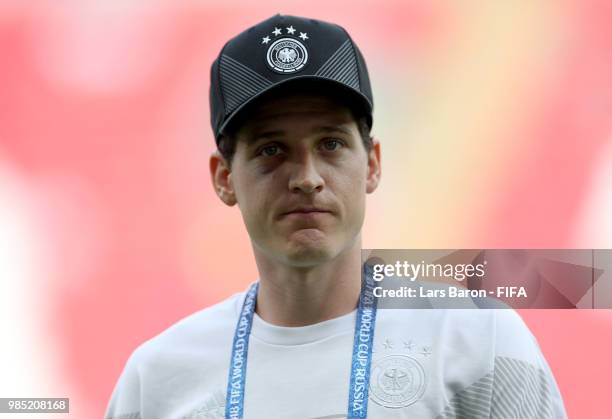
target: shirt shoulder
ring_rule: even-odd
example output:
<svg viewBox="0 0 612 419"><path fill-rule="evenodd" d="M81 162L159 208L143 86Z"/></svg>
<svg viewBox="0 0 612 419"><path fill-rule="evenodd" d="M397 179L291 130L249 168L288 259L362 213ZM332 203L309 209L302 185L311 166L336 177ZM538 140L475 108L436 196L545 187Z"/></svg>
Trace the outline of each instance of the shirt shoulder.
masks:
<svg viewBox="0 0 612 419"><path fill-rule="evenodd" d="M168 328L140 345L130 355L114 388L104 418L109 419L120 418L140 418L143 407L141 403L143 393L147 387L167 373L173 375L176 371L176 366L185 360L190 358L189 354L200 356L204 359L212 357L211 353L218 349L219 341L225 339L230 340L245 293L241 292L233 295L225 300L216 304L198 311L178 321Z"/></svg>
<svg viewBox="0 0 612 419"><path fill-rule="evenodd" d="M226 333L235 329L240 307L245 296L245 291L233 295L225 300L191 314L175 323L157 335L145 342L136 349L142 358L153 356L160 352L175 351L182 351L194 345L210 343L210 338Z"/></svg>
<svg viewBox="0 0 612 419"><path fill-rule="evenodd" d="M495 318L495 340L496 356L504 356L519 359L536 364L539 362L540 349L536 339L518 313L512 309L503 309L501 310L493 310Z"/></svg>
<svg viewBox="0 0 612 419"><path fill-rule="evenodd" d="M505 309L437 310L421 314L437 320L429 325L437 325L440 340L448 350L442 355L444 386L450 390L447 401L438 418L463 417L463 412L473 412L473 417L541 419L557 419L566 418L563 401L555 380L536 339L518 313L510 308Z"/></svg>
<svg viewBox="0 0 612 419"><path fill-rule="evenodd" d="M564 404L554 376L542 352L536 339L518 313L510 308L505 310L495 310L496 324L495 354L493 376L492 375L493 387L491 413L493 417L511 417L515 416L529 418L566 418Z"/></svg>

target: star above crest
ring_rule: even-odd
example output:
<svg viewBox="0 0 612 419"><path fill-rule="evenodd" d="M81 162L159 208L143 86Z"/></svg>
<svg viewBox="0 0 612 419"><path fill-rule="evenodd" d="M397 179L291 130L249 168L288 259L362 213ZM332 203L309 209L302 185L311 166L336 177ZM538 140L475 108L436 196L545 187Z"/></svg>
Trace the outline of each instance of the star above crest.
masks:
<svg viewBox="0 0 612 419"><path fill-rule="evenodd" d="M408 351L412 351L412 349L415 345L412 341L411 339L410 341L406 342L407 341L403 341L404 345L404 348L410 350Z"/></svg>
<svg viewBox="0 0 612 419"><path fill-rule="evenodd" d="M383 345L385 348L386 349L393 349L393 344L389 339L385 339L385 343L384 341Z"/></svg>
<svg viewBox="0 0 612 419"><path fill-rule="evenodd" d="M309 37L307 32L300 32L295 28L291 25L291 26L285 28L287 34L295 36L300 38L305 42ZM262 40L261 44L267 45L272 41L272 36L277 37L283 34L282 28L274 27L274 30L270 32L270 35L266 35ZM300 35L294 35L297 31Z"/></svg>

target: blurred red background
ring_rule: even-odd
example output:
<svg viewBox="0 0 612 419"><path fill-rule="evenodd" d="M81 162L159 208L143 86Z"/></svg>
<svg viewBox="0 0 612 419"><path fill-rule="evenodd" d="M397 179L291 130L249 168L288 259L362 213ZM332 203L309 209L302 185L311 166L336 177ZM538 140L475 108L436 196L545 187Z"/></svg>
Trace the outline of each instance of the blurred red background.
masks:
<svg viewBox="0 0 612 419"><path fill-rule="evenodd" d="M368 59L376 101L374 133L383 143L383 184L370 200L364 238L365 248L535 248L610 247L612 243L612 82L612 4L604 1L512 2L459 2L393 1L357 3L312 1L306 4L271 1L256 3L157 0L148 2L6 1L0 4L0 265L2 327L4 331L2 397L70 397L73 417L101 417L115 382L132 349L181 318L241 290L258 275L238 209L224 207L210 188L207 159L214 146L208 112L209 67L227 38L277 12L301 15L337 22L347 28ZM538 339L555 375L571 418L608 418L607 389L612 366L606 356L612 346L612 313L608 310L583 311L524 310L520 313Z"/></svg>

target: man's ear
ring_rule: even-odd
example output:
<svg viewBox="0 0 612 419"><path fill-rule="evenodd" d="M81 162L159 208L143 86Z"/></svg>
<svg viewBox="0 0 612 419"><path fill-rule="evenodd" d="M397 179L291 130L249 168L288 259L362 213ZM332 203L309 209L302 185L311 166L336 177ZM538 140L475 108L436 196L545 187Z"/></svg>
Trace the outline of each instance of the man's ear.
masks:
<svg viewBox="0 0 612 419"><path fill-rule="evenodd" d="M218 150L215 150L210 157L209 166L214 190L219 197L226 205L231 206L235 205L237 201L235 196L235 192L231 176L231 170L228 163Z"/></svg>
<svg viewBox="0 0 612 419"><path fill-rule="evenodd" d="M368 154L368 164L366 184L366 192L371 193L375 191L379 183L381 175L380 142L376 139L372 137L372 145L371 149Z"/></svg>

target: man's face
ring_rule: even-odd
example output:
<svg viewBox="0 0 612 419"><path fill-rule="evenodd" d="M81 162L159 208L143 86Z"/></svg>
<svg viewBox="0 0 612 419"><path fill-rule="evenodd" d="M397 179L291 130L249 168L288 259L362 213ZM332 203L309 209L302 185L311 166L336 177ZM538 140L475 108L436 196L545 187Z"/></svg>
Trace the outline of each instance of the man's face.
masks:
<svg viewBox="0 0 612 419"><path fill-rule="evenodd" d="M287 265L303 267L313 266L331 259L354 245L363 224L365 209L365 195L376 188L379 176L379 143L375 143L373 150L368 153L363 144L356 122L349 109L339 105L324 96L300 94L267 100L257 107L236 134L236 151L226 181L227 188L240 208L250 238L256 249L274 260Z"/></svg>

